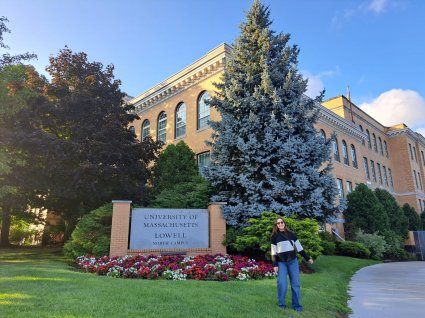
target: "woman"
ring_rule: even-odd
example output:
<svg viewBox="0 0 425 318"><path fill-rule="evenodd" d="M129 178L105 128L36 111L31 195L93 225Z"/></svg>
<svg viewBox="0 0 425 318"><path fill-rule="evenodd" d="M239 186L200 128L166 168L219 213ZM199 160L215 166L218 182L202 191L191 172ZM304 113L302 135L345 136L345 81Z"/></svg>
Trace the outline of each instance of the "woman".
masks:
<svg viewBox="0 0 425 318"><path fill-rule="evenodd" d="M271 238L271 252L274 270L278 275L277 281L278 297L278 301L279 307L286 308L285 299L287 288L287 275L289 275L292 293L292 308L297 311L302 311L302 307L300 303L300 282L299 265L296 253L297 250L311 265L313 261L303 249L294 232L290 231L282 218L277 218L273 226L273 230Z"/></svg>

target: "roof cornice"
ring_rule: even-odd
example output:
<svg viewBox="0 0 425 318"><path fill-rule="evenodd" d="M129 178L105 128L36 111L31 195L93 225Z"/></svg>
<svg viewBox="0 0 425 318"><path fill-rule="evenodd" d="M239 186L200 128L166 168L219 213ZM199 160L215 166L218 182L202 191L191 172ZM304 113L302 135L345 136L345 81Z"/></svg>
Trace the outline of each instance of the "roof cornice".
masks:
<svg viewBox="0 0 425 318"><path fill-rule="evenodd" d="M318 121L330 126L343 132L349 135L355 139L360 143L367 138L366 134L363 132L361 132L358 126L350 121L347 120L336 114L322 105L316 102L316 106L319 107L319 117Z"/></svg>
<svg viewBox="0 0 425 318"><path fill-rule="evenodd" d="M416 132L413 132L410 128L406 127L407 128L396 130L392 130L387 132L387 134L390 138L395 137L401 135L406 135L412 139L413 140L419 143L424 147L425 147L425 138L420 134Z"/></svg>
<svg viewBox="0 0 425 318"><path fill-rule="evenodd" d="M140 114L169 98L209 77L214 75L224 69L225 60L231 56L232 47L225 43L224 43L209 52L204 56L187 67L173 75L164 81L129 101L129 104L135 105L135 112Z"/></svg>

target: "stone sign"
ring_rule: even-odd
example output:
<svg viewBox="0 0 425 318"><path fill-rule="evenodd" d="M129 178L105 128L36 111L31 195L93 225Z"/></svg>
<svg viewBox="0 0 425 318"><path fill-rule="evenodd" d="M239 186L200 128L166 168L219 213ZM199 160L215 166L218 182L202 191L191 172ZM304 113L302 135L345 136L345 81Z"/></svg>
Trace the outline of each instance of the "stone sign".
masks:
<svg viewBox="0 0 425 318"><path fill-rule="evenodd" d="M136 208L132 210L131 220L130 241L129 248L134 250L143 249L204 248L209 248L209 234L208 213L208 209L164 209L142 208Z"/></svg>

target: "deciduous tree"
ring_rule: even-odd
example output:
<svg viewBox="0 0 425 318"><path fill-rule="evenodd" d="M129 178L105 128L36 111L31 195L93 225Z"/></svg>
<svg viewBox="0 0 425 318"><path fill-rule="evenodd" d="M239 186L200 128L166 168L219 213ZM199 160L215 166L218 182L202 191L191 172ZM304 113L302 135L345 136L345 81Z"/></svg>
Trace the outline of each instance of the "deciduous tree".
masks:
<svg viewBox="0 0 425 318"><path fill-rule="evenodd" d="M133 132L127 128L129 123L138 118L133 112L133 107L122 103L124 95L120 89L120 81L114 78L113 66L109 65L104 68L102 63L89 61L85 53L75 53L66 47L56 56L52 56L47 70L52 80L47 84L43 95L31 99L27 109L19 114L20 121L15 125L13 139L22 151L31 155L31 165L27 165L16 174L20 178L14 180L18 186L34 193L32 206L41 206L60 215L66 225L65 239L69 237L78 220L85 214L108 201L119 198L129 199L141 203L146 189L146 184L151 175L148 165L155 158L160 146L149 139L139 142Z"/></svg>

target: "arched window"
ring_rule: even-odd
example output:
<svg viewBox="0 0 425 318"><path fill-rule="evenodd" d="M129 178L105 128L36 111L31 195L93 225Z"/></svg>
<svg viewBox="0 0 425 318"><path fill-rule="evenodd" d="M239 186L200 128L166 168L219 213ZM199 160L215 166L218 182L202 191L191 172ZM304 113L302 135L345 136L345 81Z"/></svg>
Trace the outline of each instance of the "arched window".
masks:
<svg viewBox="0 0 425 318"><path fill-rule="evenodd" d="M158 126L157 133L157 141L161 141L165 143L166 143L166 132L167 120L167 116L165 112L161 112L158 117L158 121L157 128Z"/></svg>
<svg viewBox="0 0 425 318"><path fill-rule="evenodd" d="M360 124L359 127L362 133L364 132L363 128ZM362 137L362 145L365 145L365 141Z"/></svg>
<svg viewBox="0 0 425 318"><path fill-rule="evenodd" d="M378 137L379 144L379 148L380 154L383 156L384 155L383 150L382 140L381 137Z"/></svg>
<svg viewBox="0 0 425 318"><path fill-rule="evenodd" d="M326 141L326 134L324 130L322 128L320 131L320 137L324 140L322 141Z"/></svg>
<svg viewBox="0 0 425 318"><path fill-rule="evenodd" d="M376 153L377 151L378 153L377 142L376 137L374 133L372 134L373 140L373 147Z"/></svg>
<svg viewBox="0 0 425 318"><path fill-rule="evenodd" d="M205 91L200 94L198 98L197 109L197 129L201 129L208 126L209 125L210 115L210 109L209 105L206 104L205 100L209 98L209 95L207 91Z"/></svg>
<svg viewBox="0 0 425 318"><path fill-rule="evenodd" d="M175 138L178 138L184 136L186 132L186 106L184 103L180 103L177 107L176 109L175 122Z"/></svg>
<svg viewBox="0 0 425 318"><path fill-rule="evenodd" d="M352 164L354 168L358 168L358 166L356 152L355 148L353 144L351 144L351 150Z"/></svg>
<svg viewBox="0 0 425 318"><path fill-rule="evenodd" d="M135 127L134 126L130 126L129 129L134 135L135 133Z"/></svg>
<svg viewBox="0 0 425 318"><path fill-rule="evenodd" d="M333 146L334 158L334 160L340 162L340 158L338 146L338 141L336 137L335 138L332 142Z"/></svg>
<svg viewBox="0 0 425 318"><path fill-rule="evenodd" d="M150 136L150 124L149 120L144 120L144 121L141 128L142 132L141 137L142 142L146 137Z"/></svg>
<svg viewBox="0 0 425 318"><path fill-rule="evenodd" d="M387 143L388 142L384 141L384 147L386 156L388 159L389 155L388 150Z"/></svg>
<svg viewBox="0 0 425 318"><path fill-rule="evenodd" d="M348 149L345 140L343 140L342 143L342 148L343 158L344 164L349 165Z"/></svg>
<svg viewBox="0 0 425 318"><path fill-rule="evenodd" d="M372 147L371 146L371 137L368 129L366 129L367 138L368 146L371 150Z"/></svg>

